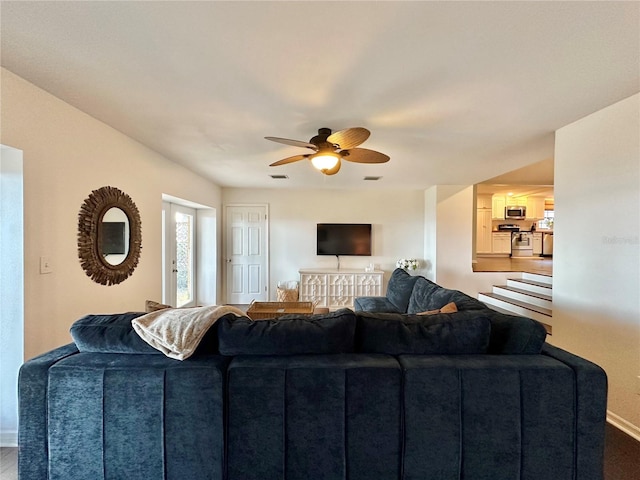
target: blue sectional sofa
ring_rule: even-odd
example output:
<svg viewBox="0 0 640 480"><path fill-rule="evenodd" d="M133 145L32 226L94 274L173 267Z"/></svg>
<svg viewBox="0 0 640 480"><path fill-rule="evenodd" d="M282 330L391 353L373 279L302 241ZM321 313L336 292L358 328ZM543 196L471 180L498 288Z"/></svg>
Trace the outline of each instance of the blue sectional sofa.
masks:
<svg viewBox="0 0 640 480"><path fill-rule="evenodd" d="M71 329L75 342L25 362L19 376L19 479L24 480L254 480L483 480L602 480L607 378L599 366L545 343L545 328L531 319L496 315L481 305L451 314L418 315L387 311L381 312L341 310L327 314L254 321L226 314L215 323L194 355L183 362L168 358L138 339L130 324L140 313L86 316ZM439 309L455 294L435 286L439 301L424 302L425 310ZM395 271L389 286L391 295L399 293L397 281L419 283ZM357 300L358 309L387 301L369 298Z"/></svg>

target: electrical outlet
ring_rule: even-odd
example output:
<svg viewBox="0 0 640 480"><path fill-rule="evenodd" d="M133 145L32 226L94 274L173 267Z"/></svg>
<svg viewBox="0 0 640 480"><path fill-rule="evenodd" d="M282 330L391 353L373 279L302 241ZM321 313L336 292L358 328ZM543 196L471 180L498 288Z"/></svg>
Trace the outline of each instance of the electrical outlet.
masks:
<svg viewBox="0 0 640 480"><path fill-rule="evenodd" d="M52 263L51 262L50 257L46 256L41 256L40 259L40 272L41 274L45 274L52 273L53 271Z"/></svg>

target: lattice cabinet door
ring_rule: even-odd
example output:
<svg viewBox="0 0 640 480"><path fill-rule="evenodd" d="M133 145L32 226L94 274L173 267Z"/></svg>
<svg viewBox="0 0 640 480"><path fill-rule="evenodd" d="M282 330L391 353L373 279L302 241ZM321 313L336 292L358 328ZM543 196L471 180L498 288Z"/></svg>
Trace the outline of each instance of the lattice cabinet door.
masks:
<svg viewBox="0 0 640 480"><path fill-rule="evenodd" d="M352 308L354 299L354 283L355 281L353 273L349 273L345 274L330 274L328 283L329 291L329 307L332 309L347 308Z"/></svg>
<svg viewBox="0 0 640 480"><path fill-rule="evenodd" d="M356 274L355 285L355 297L370 296L381 296L382 292L383 274L376 272L374 273Z"/></svg>
<svg viewBox="0 0 640 480"><path fill-rule="evenodd" d="M300 301L309 301L313 302L320 307L328 307L327 290L327 274L310 274L302 273L300 277L300 295L299 297Z"/></svg>

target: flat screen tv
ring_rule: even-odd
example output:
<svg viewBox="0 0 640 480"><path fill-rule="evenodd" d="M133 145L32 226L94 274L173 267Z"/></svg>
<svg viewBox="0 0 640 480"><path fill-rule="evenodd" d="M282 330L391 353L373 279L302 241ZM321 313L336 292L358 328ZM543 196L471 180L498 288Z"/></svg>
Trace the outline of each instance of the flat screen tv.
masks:
<svg viewBox="0 0 640 480"><path fill-rule="evenodd" d="M126 254L125 235L125 222L102 222L101 226L102 236L102 251L103 255L118 254Z"/></svg>
<svg viewBox="0 0 640 480"><path fill-rule="evenodd" d="M371 224L333 224L323 223L317 225L317 255L346 256L371 256L371 233L372 229Z"/></svg>

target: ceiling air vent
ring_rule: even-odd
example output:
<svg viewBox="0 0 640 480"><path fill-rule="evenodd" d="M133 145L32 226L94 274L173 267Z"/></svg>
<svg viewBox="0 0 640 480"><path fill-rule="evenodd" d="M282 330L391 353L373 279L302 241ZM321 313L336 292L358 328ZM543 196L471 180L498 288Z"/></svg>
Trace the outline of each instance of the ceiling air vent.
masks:
<svg viewBox="0 0 640 480"><path fill-rule="evenodd" d="M365 176L363 179L363 180L368 181L377 181L381 179L383 177L379 176Z"/></svg>
<svg viewBox="0 0 640 480"><path fill-rule="evenodd" d="M272 178L275 179L286 179L290 178L286 175L280 174L274 174L269 176Z"/></svg>

